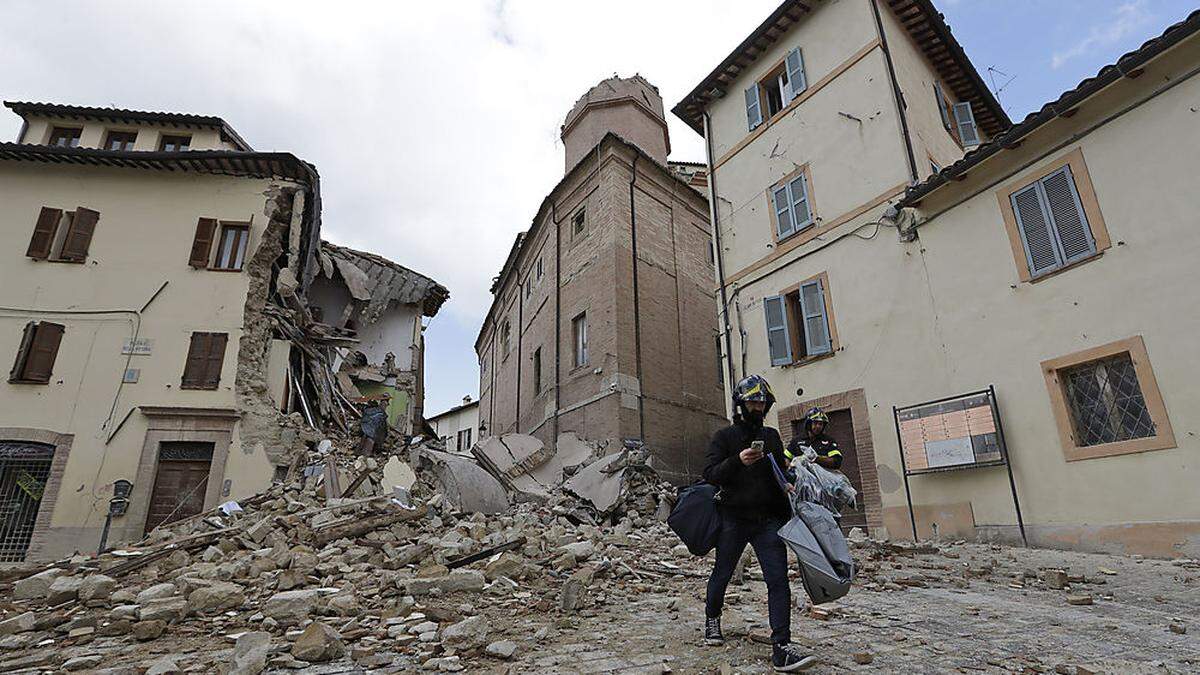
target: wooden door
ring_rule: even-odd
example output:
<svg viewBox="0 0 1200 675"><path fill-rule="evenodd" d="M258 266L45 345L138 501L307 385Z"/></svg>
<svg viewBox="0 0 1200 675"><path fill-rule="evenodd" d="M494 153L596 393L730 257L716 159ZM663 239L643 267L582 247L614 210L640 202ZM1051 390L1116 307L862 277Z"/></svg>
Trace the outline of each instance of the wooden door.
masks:
<svg viewBox="0 0 1200 675"><path fill-rule="evenodd" d="M145 531L149 532L159 525L174 522L203 512L208 480L211 468L213 444L193 442L161 442L158 466L151 496Z"/></svg>
<svg viewBox="0 0 1200 675"><path fill-rule="evenodd" d="M867 528L865 502L861 478L858 455L856 449L852 415L849 409L832 411L828 413L830 420L826 432L838 444L843 456L843 464L839 470L847 476L858 493L857 510L852 512L845 512L842 516L840 523L844 530L854 527Z"/></svg>

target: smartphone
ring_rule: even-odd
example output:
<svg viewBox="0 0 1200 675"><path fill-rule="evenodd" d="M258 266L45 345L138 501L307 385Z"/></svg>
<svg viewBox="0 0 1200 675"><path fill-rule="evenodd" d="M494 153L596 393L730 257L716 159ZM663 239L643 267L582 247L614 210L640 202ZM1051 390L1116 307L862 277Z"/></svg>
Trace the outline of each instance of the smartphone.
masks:
<svg viewBox="0 0 1200 675"><path fill-rule="evenodd" d="M756 440L751 443L751 449L756 450L759 454L763 454L764 450L764 441L760 440Z"/></svg>

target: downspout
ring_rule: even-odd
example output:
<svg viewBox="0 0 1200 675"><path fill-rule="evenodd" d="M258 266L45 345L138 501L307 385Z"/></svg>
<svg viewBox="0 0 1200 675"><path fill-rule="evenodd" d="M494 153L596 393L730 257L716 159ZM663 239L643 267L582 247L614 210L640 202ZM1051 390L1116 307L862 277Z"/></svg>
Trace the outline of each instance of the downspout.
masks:
<svg viewBox="0 0 1200 675"><path fill-rule="evenodd" d="M870 0L880 41L881 48L885 58L889 79L893 92L896 111L900 122L902 135L906 150L911 183L916 184L919 180L918 171L912 142L905 111L905 105L895 72L893 60L889 48L877 0Z"/></svg>
<svg viewBox="0 0 1200 675"><path fill-rule="evenodd" d="M642 361L638 272L637 238L636 225L635 188L637 165L640 156L640 152L634 155L629 189L632 262L633 267L632 275L633 308L635 335L635 359L639 389L638 398L639 438L645 441L644 424L644 388Z"/></svg>
<svg viewBox="0 0 1200 675"><path fill-rule="evenodd" d="M520 424L521 408L521 378L523 330L523 285L520 281L516 284L517 292L516 301L518 308L517 342L515 355L516 363L516 376L515 385L516 393L514 415L514 429L517 433L521 432ZM514 272L517 267L514 263Z"/></svg>
<svg viewBox="0 0 1200 675"><path fill-rule="evenodd" d="M706 151L708 166L707 174L709 189L710 222L711 226L717 277L721 302L721 310L719 314L725 347L725 361L728 366L728 379L729 391L733 391L736 385L735 375L732 358L732 351L728 310L728 300L724 273L723 258L717 201L717 186L714 165L715 161L711 137L711 118L707 111L703 113Z"/></svg>
<svg viewBox="0 0 1200 675"><path fill-rule="evenodd" d="M553 423L554 437L556 440L560 434L559 423L561 404L560 381L561 349L561 226L557 217L556 202L551 198L551 219L555 227L555 300L554 323L555 346L554 415Z"/></svg>
<svg viewBox="0 0 1200 675"><path fill-rule="evenodd" d="M494 406L497 392L495 388L496 380L496 371L498 367L495 356L495 337L497 327L493 323L493 329L489 339L491 355L491 382L489 386L489 421L493 433L495 433L496 425Z"/></svg>

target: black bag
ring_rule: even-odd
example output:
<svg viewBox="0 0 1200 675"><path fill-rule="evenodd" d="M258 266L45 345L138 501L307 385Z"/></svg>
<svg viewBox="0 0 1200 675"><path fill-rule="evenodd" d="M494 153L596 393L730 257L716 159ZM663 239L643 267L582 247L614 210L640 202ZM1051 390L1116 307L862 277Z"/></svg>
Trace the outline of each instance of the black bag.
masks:
<svg viewBox="0 0 1200 675"><path fill-rule="evenodd" d="M692 554L699 556L705 555L715 548L721 527L721 517L717 507L716 495L719 489L716 485L700 482L687 487L680 491L677 502L667 519L668 525L680 538Z"/></svg>

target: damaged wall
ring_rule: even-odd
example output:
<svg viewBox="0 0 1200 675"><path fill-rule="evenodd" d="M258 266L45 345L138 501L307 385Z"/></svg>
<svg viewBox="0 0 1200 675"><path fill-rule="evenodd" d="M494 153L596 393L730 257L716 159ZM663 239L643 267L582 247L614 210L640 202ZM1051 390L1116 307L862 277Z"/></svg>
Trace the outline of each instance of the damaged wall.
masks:
<svg viewBox="0 0 1200 675"><path fill-rule="evenodd" d="M0 250L6 251L0 266L0 355L12 363L26 322L45 319L66 326L49 384L0 384L0 428L6 429L1 440L58 439L52 471L42 490L38 525L28 554L35 558L53 557L97 546L114 480L139 481L139 467L156 464L156 448L146 449L150 421L138 406L172 407L185 411L232 411L241 406L274 410L265 377L270 331L259 331L254 308L245 307L249 291L265 292L272 254L279 249L280 224L264 214L264 193L273 188L270 180L137 169L49 166L0 161ZM23 256L42 206L73 210L80 205L100 213L84 264L37 261ZM214 497L254 493L270 481L271 468L265 453L290 445L271 414L261 429L244 425L232 432L227 464L219 469L229 482L216 485ZM187 265L199 217L251 223L247 255L249 270L242 273L217 273ZM182 390L180 384L192 332L224 332L229 336L217 390ZM110 542L139 538L144 524L123 516L114 520ZM141 344L134 355L122 351L135 332ZM188 440L182 421L174 438ZM238 363L242 350L250 354L248 363ZM138 483L134 489L149 492L151 485Z"/></svg>

